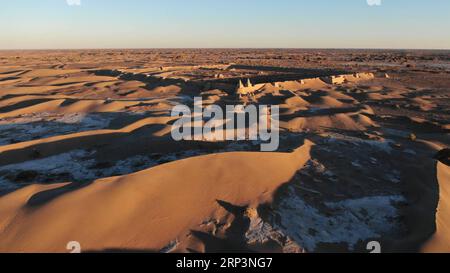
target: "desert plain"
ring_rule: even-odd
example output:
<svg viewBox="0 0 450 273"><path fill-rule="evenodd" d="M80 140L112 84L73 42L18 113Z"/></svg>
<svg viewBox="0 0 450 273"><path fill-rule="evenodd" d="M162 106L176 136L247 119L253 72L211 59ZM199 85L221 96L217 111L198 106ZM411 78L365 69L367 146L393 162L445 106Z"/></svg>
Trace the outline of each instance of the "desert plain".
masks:
<svg viewBox="0 0 450 273"><path fill-rule="evenodd" d="M450 51L423 50L230 49L118 49L99 50L0 51L0 252L69 252L68 243L78 242L83 252L201 252L273 252L278 253L329 252L370 252L369 242L378 242L383 252L450 252L450 246L450 137ZM180 104L193 107L193 97L201 97L205 105L279 105L280 146L276 152L261 152L259 141L172 140L171 130L178 117L171 116L171 109Z"/></svg>

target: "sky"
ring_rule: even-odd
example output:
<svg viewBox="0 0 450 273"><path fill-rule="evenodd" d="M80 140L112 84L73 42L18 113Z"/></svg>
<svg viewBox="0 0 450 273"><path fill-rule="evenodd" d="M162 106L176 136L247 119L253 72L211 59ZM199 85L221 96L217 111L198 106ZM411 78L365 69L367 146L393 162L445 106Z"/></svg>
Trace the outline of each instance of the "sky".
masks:
<svg viewBox="0 0 450 273"><path fill-rule="evenodd" d="M71 49L94 48L375 48L450 49L450 0L444 0L12 0L0 0L0 49Z"/></svg>

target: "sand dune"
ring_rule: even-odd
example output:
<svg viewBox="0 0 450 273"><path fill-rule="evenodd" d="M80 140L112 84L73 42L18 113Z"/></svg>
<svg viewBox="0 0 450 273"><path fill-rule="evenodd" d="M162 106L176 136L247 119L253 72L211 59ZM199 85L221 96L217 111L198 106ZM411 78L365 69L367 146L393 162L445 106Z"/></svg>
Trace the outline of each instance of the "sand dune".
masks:
<svg viewBox="0 0 450 273"><path fill-rule="evenodd" d="M335 115L320 116L318 117L305 118L303 117L295 118L287 122L281 122L280 125L282 128L286 128L293 131L312 130L318 131L327 129L328 128L336 128L346 130L364 130L364 128L376 125L366 116L358 115L350 116L346 114L337 114Z"/></svg>
<svg viewBox="0 0 450 273"><path fill-rule="evenodd" d="M257 153L234 153L211 155L178 161L126 176L99 180L83 187L75 187L65 184L50 186L31 186L3 197L0 201L2 220L0 228L0 252L66 252L65 246L70 241L79 241L85 250L120 249L148 249L159 250L174 240L184 241L189 231L198 228L201 222L211 217L221 220L226 212L217 205L217 200L222 200L238 206L247 206L256 207L271 200L273 192L284 183L288 182L295 173L299 169L307 162L312 143L308 141L304 145L291 154L271 153L261 155Z"/></svg>
<svg viewBox="0 0 450 273"><path fill-rule="evenodd" d="M450 208L449 199L450 197L449 186L448 182L450 181L450 167L441 163L437 163L437 178L439 182L440 191L439 198L439 204L437 209L436 220L436 224L437 228L436 232L433 236L424 246L422 250L423 252L432 253L446 253L450 252Z"/></svg>
<svg viewBox="0 0 450 273"><path fill-rule="evenodd" d="M0 161L3 164L10 164L25 161L29 159L33 152L39 151L40 156L51 156L75 149L85 149L113 140L115 136L130 133L146 126L155 125L163 125L165 129L160 129L159 131L155 131L155 136L161 136L170 133L171 126L166 124L170 121L175 119L171 117L151 117L140 120L121 129L115 130L101 130L87 131L65 135L61 135L8 145L0 146Z"/></svg>

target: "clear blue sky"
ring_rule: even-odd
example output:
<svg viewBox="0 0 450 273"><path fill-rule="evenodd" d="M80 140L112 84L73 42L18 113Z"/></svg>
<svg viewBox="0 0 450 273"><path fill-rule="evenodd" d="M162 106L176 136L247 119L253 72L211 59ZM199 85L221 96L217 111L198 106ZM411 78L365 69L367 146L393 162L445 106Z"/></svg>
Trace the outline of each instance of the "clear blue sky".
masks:
<svg viewBox="0 0 450 273"><path fill-rule="evenodd" d="M382 0L381 6L369 6L366 0L109 0L81 0L81 6L68 5L67 0L0 0L0 49L85 48L131 48L246 47L335 48L435 48L450 49L450 0Z"/></svg>

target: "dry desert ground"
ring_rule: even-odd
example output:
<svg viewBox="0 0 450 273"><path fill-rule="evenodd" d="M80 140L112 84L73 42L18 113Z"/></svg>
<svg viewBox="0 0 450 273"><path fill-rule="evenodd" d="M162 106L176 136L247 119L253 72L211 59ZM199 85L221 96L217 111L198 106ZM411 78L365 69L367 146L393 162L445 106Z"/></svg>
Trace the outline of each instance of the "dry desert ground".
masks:
<svg viewBox="0 0 450 273"><path fill-rule="evenodd" d="M370 241L380 242L383 252L450 252L450 154L448 148L450 144L450 51L367 50L187 49L136 50L0 51L0 252L67 252L67 242L78 241L84 252L366 252ZM171 136L172 125L178 120L170 114L175 105L193 106L193 97L202 97L205 105L279 105L280 144L278 151L260 152L260 141L213 141L204 139L176 141Z"/></svg>

